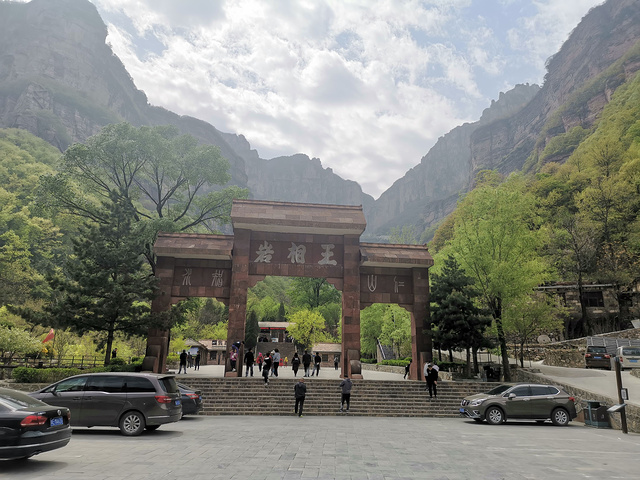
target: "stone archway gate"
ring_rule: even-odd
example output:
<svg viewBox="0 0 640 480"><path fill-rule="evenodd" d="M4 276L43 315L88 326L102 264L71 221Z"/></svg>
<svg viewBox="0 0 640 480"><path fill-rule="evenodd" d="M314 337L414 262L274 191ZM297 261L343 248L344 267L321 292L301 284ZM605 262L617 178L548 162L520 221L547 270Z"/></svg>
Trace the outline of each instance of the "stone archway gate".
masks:
<svg viewBox="0 0 640 480"><path fill-rule="evenodd" d="M360 310L375 303L397 303L411 313L412 359L410 378L416 380L423 378L421 365L432 358L432 345L429 327L429 293L428 270L434 261L425 246L360 243L360 236L367 224L361 206L342 206L247 200L234 200L231 212L234 235L160 233L154 246L157 259L156 273L159 281L159 293L151 305L154 312L166 311L175 303L189 297L213 297L229 306L229 321L227 345L227 360L231 344L245 338L247 290L268 276L291 276L324 278L342 292L342 372L353 378L361 378L360 351ZM149 331L147 351L143 369L164 372L168 348L168 331L153 329ZM242 367L232 373L228 359L224 376L242 376ZM242 347L239 356L239 365L243 356Z"/></svg>

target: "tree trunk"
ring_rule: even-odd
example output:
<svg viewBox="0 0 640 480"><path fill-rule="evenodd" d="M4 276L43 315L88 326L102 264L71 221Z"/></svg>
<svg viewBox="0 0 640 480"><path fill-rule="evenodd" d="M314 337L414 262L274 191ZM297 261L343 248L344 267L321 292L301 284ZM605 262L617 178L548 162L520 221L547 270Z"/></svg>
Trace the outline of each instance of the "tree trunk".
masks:
<svg viewBox="0 0 640 480"><path fill-rule="evenodd" d="M478 347L473 346L475 347L472 348L473 359L474 371L474 375L478 375L479 373L478 353Z"/></svg>
<svg viewBox="0 0 640 480"><path fill-rule="evenodd" d="M502 307L501 298L492 298L490 302L491 311L496 324L502 362L503 373L505 382L511 382L511 377L509 367L509 363L508 350L501 317Z"/></svg>
<svg viewBox="0 0 640 480"><path fill-rule="evenodd" d="M465 374L468 378L471 377L471 351L469 347L467 347L466 350L466 359Z"/></svg>
<svg viewBox="0 0 640 480"><path fill-rule="evenodd" d="M587 309L584 299L583 294L583 281L581 272L578 276L578 288L579 298L581 310L581 318L584 329L582 333L583 336L589 336L591 333L591 327L588 316Z"/></svg>
<svg viewBox="0 0 640 480"><path fill-rule="evenodd" d="M111 357L111 352L114 336L114 321L108 323L109 328L107 332L106 353L105 355L104 366L109 366Z"/></svg>
<svg viewBox="0 0 640 480"><path fill-rule="evenodd" d="M524 342L521 342L520 345L520 352L519 356L521 368L524 368Z"/></svg>
<svg viewBox="0 0 640 480"><path fill-rule="evenodd" d="M448 349L449 355L449 362L451 363L455 362L454 361L452 350L451 348Z"/></svg>

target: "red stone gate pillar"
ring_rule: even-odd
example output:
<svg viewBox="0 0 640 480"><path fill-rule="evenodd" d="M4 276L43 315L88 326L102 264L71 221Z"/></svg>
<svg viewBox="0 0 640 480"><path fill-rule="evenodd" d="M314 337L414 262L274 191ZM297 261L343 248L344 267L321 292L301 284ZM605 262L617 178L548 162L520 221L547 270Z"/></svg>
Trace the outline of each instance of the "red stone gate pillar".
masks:
<svg viewBox="0 0 640 480"><path fill-rule="evenodd" d="M429 319L429 286L428 269L424 268L412 268L413 282L413 292L414 300L413 311L411 315L412 357L413 360L410 369L410 378L413 380L423 380L423 363L426 361L432 361L432 346L431 327Z"/></svg>
<svg viewBox="0 0 640 480"><path fill-rule="evenodd" d="M342 376L348 374L350 378L361 379L360 352L360 250L359 235L344 235L344 258L343 268L344 276L342 296L342 353L341 357L342 369Z"/></svg>
<svg viewBox="0 0 640 480"><path fill-rule="evenodd" d="M225 377L242 377L244 352L243 343L245 336L247 293L249 286L249 277L250 247L251 231L243 229L234 229L234 241L232 261L232 269L230 290L228 331L227 344L227 360L225 366ZM230 357L231 347L234 342L241 342L236 365L236 372L231 371Z"/></svg>
<svg viewBox="0 0 640 480"><path fill-rule="evenodd" d="M142 366L142 371L152 371L156 373L162 373L166 372L166 362L169 349L169 330L157 329L149 329L148 334L146 353ZM152 313L160 313L171 309L172 290L175 258L161 257L157 261L155 274L158 279L158 291L156 296L152 302L151 309Z"/></svg>

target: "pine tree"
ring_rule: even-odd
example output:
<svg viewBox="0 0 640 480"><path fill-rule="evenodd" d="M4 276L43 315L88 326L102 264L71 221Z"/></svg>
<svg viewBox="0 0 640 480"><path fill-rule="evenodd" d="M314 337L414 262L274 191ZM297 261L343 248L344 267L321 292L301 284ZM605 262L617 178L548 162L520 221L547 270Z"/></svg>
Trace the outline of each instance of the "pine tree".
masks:
<svg viewBox="0 0 640 480"><path fill-rule="evenodd" d="M144 243L132 228L133 213L127 202L112 196L112 202L105 203L106 223L86 225L82 227L79 238L73 240L74 255L67 263L68 278L53 283L65 296L52 313L62 322L81 333L92 330L106 333L105 365L109 364L111 348L115 332L120 331L126 334L145 334L152 322L149 305L154 295L155 280L144 259Z"/></svg>

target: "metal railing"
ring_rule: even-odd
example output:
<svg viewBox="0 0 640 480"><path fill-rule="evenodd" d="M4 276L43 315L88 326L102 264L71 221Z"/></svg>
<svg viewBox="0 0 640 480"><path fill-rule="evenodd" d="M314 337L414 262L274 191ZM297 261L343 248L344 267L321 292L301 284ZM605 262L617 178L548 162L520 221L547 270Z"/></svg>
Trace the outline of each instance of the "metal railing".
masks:
<svg viewBox="0 0 640 480"><path fill-rule="evenodd" d="M10 361L8 357L1 358L0 364L13 367L26 366L42 368L81 368L79 369L98 367L104 365L104 356L64 356L62 357L47 357L43 358L21 357L13 357ZM129 364L131 359L125 359Z"/></svg>

